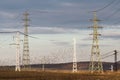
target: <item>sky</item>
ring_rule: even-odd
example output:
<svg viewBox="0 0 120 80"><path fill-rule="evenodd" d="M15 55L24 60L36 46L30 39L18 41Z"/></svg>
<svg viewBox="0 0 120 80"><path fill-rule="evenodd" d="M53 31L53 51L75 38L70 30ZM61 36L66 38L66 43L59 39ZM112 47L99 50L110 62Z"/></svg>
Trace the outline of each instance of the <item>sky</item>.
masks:
<svg viewBox="0 0 120 80"><path fill-rule="evenodd" d="M72 50L73 44L73 38L75 37L77 41L77 60L80 61L89 61L90 59L91 52L92 36L88 34L91 34L93 30L87 27L93 26L93 22L89 20L94 18L93 17L93 11L97 11L97 18L101 20L98 24L98 25L104 27L98 31L103 35L99 37L99 42L101 55L110 52L111 55L115 49L119 51L120 47L119 42L120 44L120 15L119 17L120 11L120 1L118 0L65 0L1 0L0 5L0 30L1 32L8 31L19 31L24 32L24 22L23 20L25 11L29 12L29 20L30 18L29 25L30 23L29 30L29 35L36 37L38 38L36 39L29 37L29 41L30 53L31 63L41 63L44 56L46 57L46 62L70 62L72 61L73 49ZM10 45L8 45L15 42L14 38L13 40L13 35L15 38L15 34L5 34L1 33L0 36L0 65L9 64L15 64L16 46ZM114 60L113 56L103 60L104 61L114 61ZM21 42L21 57L23 52L22 50L23 46L23 42ZM23 40L23 34L19 37Z"/></svg>

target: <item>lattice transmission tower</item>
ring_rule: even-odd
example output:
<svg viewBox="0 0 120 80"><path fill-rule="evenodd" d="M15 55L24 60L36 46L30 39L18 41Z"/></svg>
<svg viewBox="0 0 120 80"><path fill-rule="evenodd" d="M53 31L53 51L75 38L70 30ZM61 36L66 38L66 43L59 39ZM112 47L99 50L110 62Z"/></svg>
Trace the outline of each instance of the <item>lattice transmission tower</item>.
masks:
<svg viewBox="0 0 120 80"><path fill-rule="evenodd" d="M19 31L15 31L11 32L1 32L4 33L16 33L15 39L16 43L9 44L12 45L16 45L16 60L15 71L21 71L21 63L20 65L21 61L20 50L20 35Z"/></svg>
<svg viewBox="0 0 120 80"><path fill-rule="evenodd" d="M27 11L23 14L24 16L24 20L23 18L24 22L24 39L23 50L23 54L22 61L23 69L26 69L30 68L30 58L29 51L29 47L28 34L28 28L30 19L28 18L29 14Z"/></svg>
<svg viewBox="0 0 120 80"><path fill-rule="evenodd" d="M77 72L77 64L76 51L76 38L73 38L74 43L73 46L73 72Z"/></svg>
<svg viewBox="0 0 120 80"><path fill-rule="evenodd" d="M17 48L16 49L16 64L15 71L21 71L20 66L20 35L18 31L17 30L16 37L16 44L15 44Z"/></svg>
<svg viewBox="0 0 120 80"><path fill-rule="evenodd" d="M93 29L93 34L92 32L93 38L93 39L91 51L91 57L89 67L89 69L91 73L96 72L103 72L103 66L102 65L100 52L99 45L99 36L102 34L99 34L98 29L103 27L98 26L98 22L101 21L97 18L96 13L96 11L92 12L94 13L94 19L92 19L92 20L94 24L91 28Z"/></svg>

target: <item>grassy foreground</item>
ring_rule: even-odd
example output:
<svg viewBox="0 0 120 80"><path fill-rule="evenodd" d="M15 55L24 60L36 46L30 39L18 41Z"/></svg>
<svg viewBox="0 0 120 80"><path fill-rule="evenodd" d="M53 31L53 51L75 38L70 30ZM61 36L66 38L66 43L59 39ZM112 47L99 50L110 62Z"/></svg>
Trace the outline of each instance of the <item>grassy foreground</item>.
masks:
<svg viewBox="0 0 120 80"><path fill-rule="evenodd" d="M111 73L97 74L83 73L74 73L62 72L58 72L44 71L46 72L38 71L40 72L34 71L23 71L19 72L11 71L0 71L0 80L120 80L120 73Z"/></svg>

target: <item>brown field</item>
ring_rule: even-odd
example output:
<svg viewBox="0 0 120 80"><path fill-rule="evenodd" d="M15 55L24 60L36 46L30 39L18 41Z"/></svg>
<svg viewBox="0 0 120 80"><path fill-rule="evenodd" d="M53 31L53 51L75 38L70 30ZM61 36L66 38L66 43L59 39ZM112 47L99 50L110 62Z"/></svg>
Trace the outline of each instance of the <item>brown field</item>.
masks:
<svg viewBox="0 0 120 80"><path fill-rule="evenodd" d="M102 74L100 74L96 73L92 74L88 72L82 72L74 73L65 71L61 72L63 71L23 71L19 72L11 71L0 71L0 80L120 80L120 74L119 72L115 72L111 73L112 72L106 72Z"/></svg>

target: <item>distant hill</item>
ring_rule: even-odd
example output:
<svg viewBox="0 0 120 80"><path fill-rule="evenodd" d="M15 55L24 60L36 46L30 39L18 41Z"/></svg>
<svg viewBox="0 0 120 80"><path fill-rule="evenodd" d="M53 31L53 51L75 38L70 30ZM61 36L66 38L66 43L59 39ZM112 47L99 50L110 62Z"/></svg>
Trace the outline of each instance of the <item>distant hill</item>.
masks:
<svg viewBox="0 0 120 80"><path fill-rule="evenodd" d="M73 65L71 61L70 63L66 63L52 64L44 64L44 67L47 69L62 70L72 70L72 65ZM91 62L79 62L77 63L78 69L79 70L88 70L89 68L89 63ZM110 70L111 69L111 65L115 66L114 65L114 63L112 62L103 62L103 69L106 70ZM31 67L34 68L42 68L42 64L32 64ZM120 69L120 62L119 60L117 67L118 65L118 69Z"/></svg>
<svg viewBox="0 0 120 80"><path fill-rule="evenodd" d="M70 63L65 63L51 64L44 64L44 65L45 69L54 70L72 70L72 64L73 66L72 62L68 62ZM85 62L78 62L77 64L78 70L89 70L89 63L91 62L87 61ZM112 64L115 68L115 64L112 62L103 62L103 69L106 70L111 70L111 66ZM43 65L43 64L31 64L31 68L36 69L42 69ZM13 71L15 68L15 66L0 66L0 70L5 70L3 69L7 70L5 69L10 70L12 69ZM118 61L117 63L117 67L120 71L120 61Z"/></svg>

